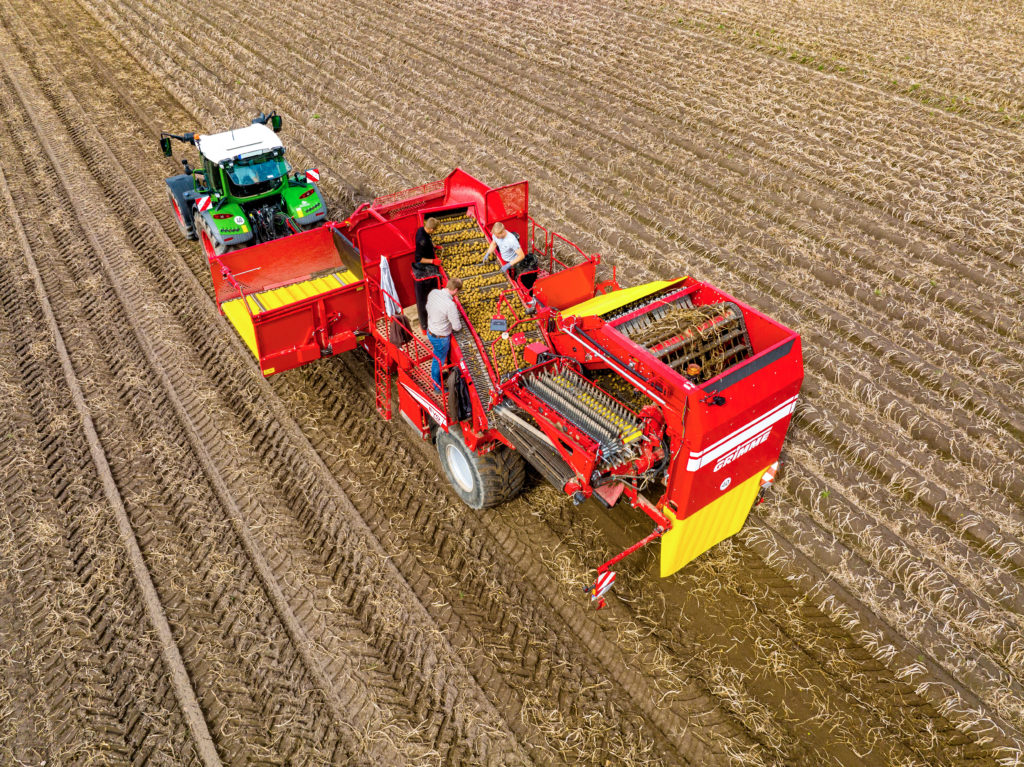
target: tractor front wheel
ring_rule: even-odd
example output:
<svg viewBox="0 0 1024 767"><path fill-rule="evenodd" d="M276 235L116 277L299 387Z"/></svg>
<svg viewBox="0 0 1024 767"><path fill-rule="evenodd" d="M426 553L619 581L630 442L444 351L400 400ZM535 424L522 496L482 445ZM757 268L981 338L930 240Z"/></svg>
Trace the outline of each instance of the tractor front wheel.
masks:
<svg viewBox="0 0 1024 767"><path fill-rule="evenodd" d="M525 476L525 465L520 455L503 445L484 455L476 454L466 446L460 434L454 430L450 432L439 431L436 444L442 466L449 481L459 496L470 508L479 509L491 507L512 499L521 492Z"/></svg>
<svg viewBox="0 0 1024 767"><path fill-rule="evenodd" d="M236 246L227 245L220 243L216 243L207 226L202 220L197 212L194 217L195 224L201 244L207 257L219 256L236 249Z"/></svg>

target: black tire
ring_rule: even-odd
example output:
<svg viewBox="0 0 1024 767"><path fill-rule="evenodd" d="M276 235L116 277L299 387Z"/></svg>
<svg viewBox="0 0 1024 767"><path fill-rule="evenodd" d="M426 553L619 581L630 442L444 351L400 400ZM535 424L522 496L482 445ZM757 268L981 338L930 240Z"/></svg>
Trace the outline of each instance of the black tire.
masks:
<svg viewBox="0 0 1024 767"><path fill-rule="evenodd" d="M229 245L222 243L217 243L215 238L212 235L209 227L202 219L197 211L194 215L194 221L199 233L198 237L202 242L202 234L204 234L209 241L212 251L212 255L222 255L239 248L237 246ZM207 248L204 243L204 250Z"/></svg>
<svg viewBox="0 0 1024 767"><path fill-rule="evenodd" d="M482 509L498 505L514 498L521 492L525 477L525 463L520 455L503 445L484 455L478 455L467 447L458 431L454 429L450 432L438 431L436 445L444 472L457 495L472 509Z"/></svg>
<svg viewBox="0 0 1024 767"><path fill-rule="evenodd" d="M183 236L190 240L194 240L198 239L198 235L195 230L194 226L190 228L188 224L185 222L184 211L179 204L171 190L168 190L168 198L173 212L175 216L175 220Z"/></svg>

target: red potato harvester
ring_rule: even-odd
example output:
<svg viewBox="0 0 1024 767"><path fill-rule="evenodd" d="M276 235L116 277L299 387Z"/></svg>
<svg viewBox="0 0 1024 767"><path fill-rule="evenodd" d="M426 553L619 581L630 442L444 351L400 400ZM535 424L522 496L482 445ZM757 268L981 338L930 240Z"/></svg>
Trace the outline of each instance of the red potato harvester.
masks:
<svg viewBox="0 0 1024 767"><path fill-rule="evenodd" d="M392 418L392 383L397 383L399 413L423 439L435 439L443 469L460 498L477 510L514 498L522 488L525 461L577 503L591 497L609 508L624 500L653 521L652 533L601 565L588 593L599 608L615 579L614 564L646 544L661 539L661 575L666 577L741 528L753 504L775 477L779 456L803 377L801 342L798 334L705 282L688 277L623 288L615 278L598 280L599 255L586 254L567 239L540 226L528 214L528 182L493 189L458 168L445 179L361 204L346 221L209 258L217 301L269 375L361 346L374 358L377 409L384 419ZM437 394L430 379L431 347L404 315L416 307L411 266L415 232L429 216L441 222L433 240L442 246L441 284L456 276L465 282L458 301L464 327L454 334L450 359L442 369L445 387ZM495 222L516 234L529 257L511 278L493 262L481 263Z"/></svg>

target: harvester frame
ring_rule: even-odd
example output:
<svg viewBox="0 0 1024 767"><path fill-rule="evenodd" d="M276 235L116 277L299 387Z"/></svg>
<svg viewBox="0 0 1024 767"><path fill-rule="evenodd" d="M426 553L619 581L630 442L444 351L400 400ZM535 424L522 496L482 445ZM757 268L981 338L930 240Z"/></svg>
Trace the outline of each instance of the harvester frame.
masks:
<svg viewBox="0 0 1024 767"><path fill-rule="evenodd" d="M605 575L616 561L652 541L662 538L661 572L664 577L739 530L763 489L774 481L780 451L803 377L799 335L706 283L688 277L623 290L614 271L606 281L598 279L599 254L588 254L559 234L547 230L528 215L528 182L492 189L458 169L443 181L380 198L357 209L341 227L363 257L372 334L366 346L374 358L378 409L384 418L391 418L390 381L397 377L400 414L426 440L438 432L454 433L466 450L483 462L510 450L526 457L544 477L578 503L592 497L609 508L623 498L654 522L652 533L600 567L591 593L598 599L614 579ZM526 310L529 297L520 275L494 298L494 313L506 329L498 341L521 345L524 364L508 376L496 371L491 354L463 306L461 310L466 329L452 346L451 379L468 380L469 404L449 402L458 389L450 383L438 397L432 394L425 372L425 347L407 354L400 319L385 311L385 297L403 308L411 303L410 286L395 278L396 294L387 296L373 262L388 258L390 273L409 271L404 262L413 231L429 216L442 217L453 212L472 217L484 239L497 220L521 237L541 265L531 291L538 309L532 317ZM665 363L673 345L650 350L618 330L661 306L678 307L682 303L705 311L707 327L729 324L726 346L741 338L747 353L707 380L699 380ZM613 467L597 437L601 424L586 426L587 414L565 404L561 413L529 386L530 377L545 376L555 381L563 368L596 406L638 423L635 450ZM643 395L646 404L638 410L602 389L594 378L609 371ZM439 449L442 465L460 496L467 500L446 452ZM525 323L535 323L541 337L530 340L515 329ZM555 242L574 256L571 264L556 257ZM609 321L607 307L628 309ZM653 501L644 492L651 486L663 490ZM672 339L676 346L686 345L685 332ZM453 276L442 266L442 282ZM508 500L498 495L485 505ZM453 417L460 409L470 417Z"/></svg>
<svg viewBox="0 0 1024 767"><path fill-rule="evenodd" d="M266 243L208 256L218 306L239 331L267 376L354 348L363 348L373 360L376 409L385 420L393 417L392 383L396 385L398 413L422 439L435 441L443 470L461 499L474 510L496 505L521 492L526 463L577 504L591 497L610 509L623 499L650 518L654 529L646 536L600 566L589 592L599 608L615 579L614 563L653 541L661 539L661 575L665 577L740 529L755 501L776 476L781 448L803 378L800 335L707 283L686 276L623 289L614 268L600 278L601 259L537 223L528 213L529 187L525 181L493 189L458 168L446 178L362 204L346 219ZM458 296L463 328L454 334L450 358L442 364L443 388L436 393L431 380L432 349L404 314L415 306L412 266L415 232L429 216L441 220L440 238L445 241L438 285L463 275L471 289ZM489 230L498 221L515 234L536 262L528 283L520 273L515 279L475 261L490 242Z"/></svg>

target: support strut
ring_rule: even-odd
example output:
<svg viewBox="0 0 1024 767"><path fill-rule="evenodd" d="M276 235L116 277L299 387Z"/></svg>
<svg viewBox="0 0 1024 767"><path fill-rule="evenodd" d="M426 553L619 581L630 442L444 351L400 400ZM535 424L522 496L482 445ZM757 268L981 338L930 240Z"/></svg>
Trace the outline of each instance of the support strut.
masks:
<svg viewBox="0 0 1024 767"><path fill-rule="evenodd" d="M627 548L598 567L597 573L601 574L626 557L660 537L670 529L658 525L652 533Z"/></svg>
<svg viewBox="0 0 1024 767"><path fill-rule="evenodd" d="M616 578L616 573L609 569L615 564L664 534L671 528L658 525L652 533L627 548L598 567L596 580L592 585L585 587L584 591L589 594L596 610L606 607L607 603L603 596L611 590Z"/></svg>

